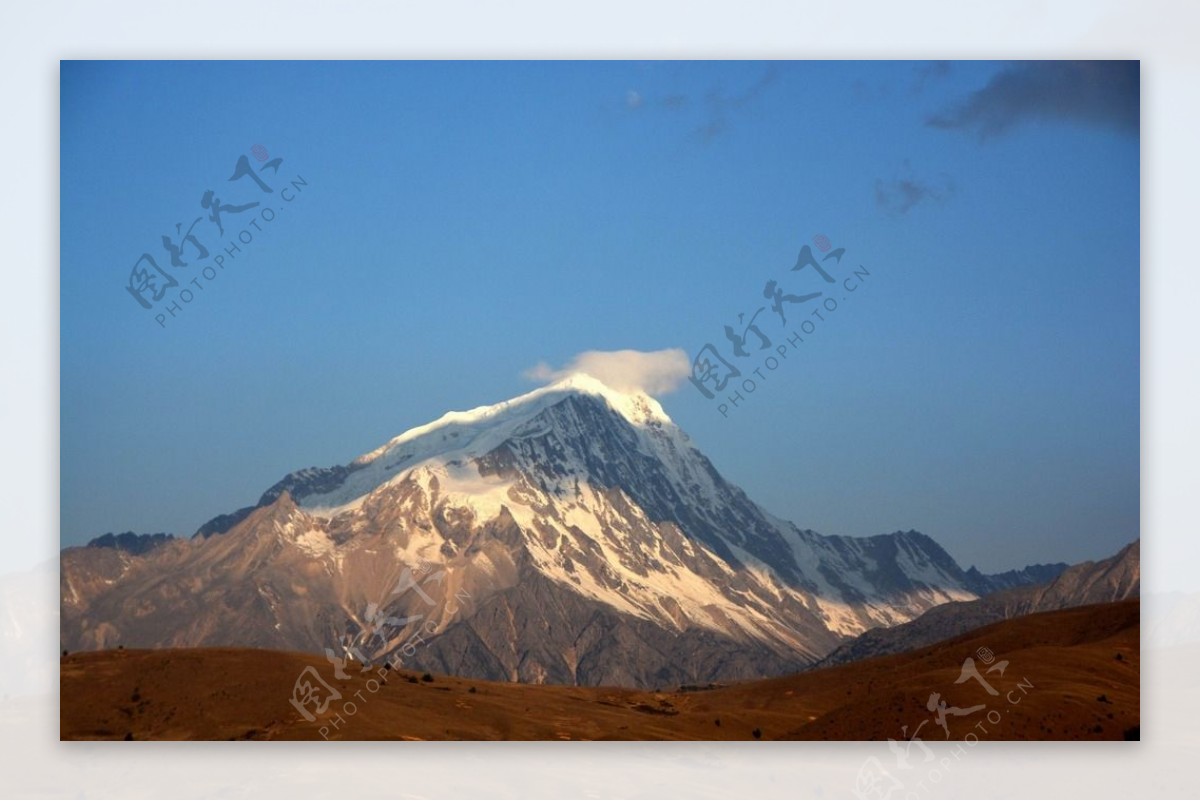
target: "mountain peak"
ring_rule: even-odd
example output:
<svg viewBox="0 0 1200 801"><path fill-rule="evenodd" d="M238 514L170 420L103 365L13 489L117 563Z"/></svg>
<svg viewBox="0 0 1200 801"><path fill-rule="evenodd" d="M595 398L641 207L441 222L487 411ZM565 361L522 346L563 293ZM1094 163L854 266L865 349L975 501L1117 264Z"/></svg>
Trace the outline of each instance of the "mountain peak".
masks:
<svg viewBox="0 0 1200 801"><path fill-rule="evenodd" d="M259 504L271 501L284 489L291 490L299 505L307 509L335 509L356 501L380 486L399 480L412 469L431 463L454 466L480 458L514 437L538 436L549 423L544 415L573 399L583 399L609 410L616 428L622 419L635 431L649 453L691 448L687 437L676 427L658 402L642 391L622 392L588 374L576 371L550 384L508 400L463 411L450 411L433 421L408 430L344 466L323 469L313 468L292 473L265 494ZM241 510L227 522L234 523L244 518Z"/></svg>
<svg viewBox="0 0 1200 801"><path fill-rule="evenodd" d="M371 463L398 447L440 435L440 439L454 438L466 441L464 434L478 434L485 429L512 422L522 422L571 394L581 394L603 398L611 408L635 425L645 425L652 422L667 423L672 422L659 403L643 392L626 393L614 389L588 374L579 372L567 376L553 383L508 400L463 411L451 411L431 422L408 430L376 449L357 458L353 464L362 465Z"/></svg>
<svg viewBox="0 0 1200 801"><path fill-rule="evenodd" d="M601 397L608 402L609 406L619 413L634 425L645 425L649 423L672 423L671 419L656 400L646 393L639 390L628 392L615 389L587 373L575 372L543 388L544 391L557 393L576 392Z"/></svg>

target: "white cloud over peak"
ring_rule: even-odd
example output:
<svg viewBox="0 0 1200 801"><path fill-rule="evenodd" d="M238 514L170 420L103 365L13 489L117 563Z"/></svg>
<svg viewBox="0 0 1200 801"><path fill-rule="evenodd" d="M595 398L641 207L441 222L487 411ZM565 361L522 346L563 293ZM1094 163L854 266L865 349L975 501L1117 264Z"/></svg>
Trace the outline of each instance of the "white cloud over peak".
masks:
<svg viewBox="0 0 1200 801"><path fill-rule="evenodd" d="M524 377L537 381L551 382L579 373L587 374L615 390L626 393L640 391L650 396L667 394L675 390L691 372L691 363L685 351L678 347L648 352L633 350L603 351L585 351L573 357L561 368L556 369L543 362L523 372Z"/></svg>

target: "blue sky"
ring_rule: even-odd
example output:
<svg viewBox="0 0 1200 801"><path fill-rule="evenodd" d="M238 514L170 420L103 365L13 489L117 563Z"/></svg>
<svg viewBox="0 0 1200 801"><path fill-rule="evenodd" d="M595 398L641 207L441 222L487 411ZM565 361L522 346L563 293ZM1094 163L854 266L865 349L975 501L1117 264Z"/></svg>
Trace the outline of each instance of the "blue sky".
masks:
<svg viewBox="0 0 1200 801"><path fill-rule="evenodd" d="M796 291L818 291L812 271L790 272L800 248L822 233L847 252L837 278L862 263L871 277L727 418L688 383L659 400L724 474L770 511L823 533L861 535L914 528L933 536L963 564L992 569L1106 556L1139 535L1139 151L1136 66L986 63L804 62L369 63L63 62L61 69L61 527L64 546L113 530L191 532L212 516L247 504L291 469L342 463L443 412L503 400L535 386L521 374L540 361L559 366L585 350L721 347L729 358L723 327L759 307L768 278ZM257 201L278 211L210 282L187 247L173 269L160 238L200 216L207 189L232 206ZM126 290L131 269L144 251L194 296L162 327ZM213 254L221 251L259 210L224 213L225 237L205 217L194 230ZM273 190L268 196L247 179L227 181L241 155Z"/></svg>

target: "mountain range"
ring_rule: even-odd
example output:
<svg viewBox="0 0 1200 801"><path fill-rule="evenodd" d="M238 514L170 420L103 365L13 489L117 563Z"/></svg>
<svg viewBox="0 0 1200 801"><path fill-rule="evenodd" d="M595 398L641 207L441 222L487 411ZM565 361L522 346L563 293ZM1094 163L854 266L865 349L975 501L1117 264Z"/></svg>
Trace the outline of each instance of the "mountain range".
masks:
<svg viewBox="0 0 1200 801"><path fill-rule="evenodd" d="M61 559L61 634L63 649L223 645L304 651L371 662L400 658L406 666L447 674L519 682L649 687L756 678L802 670L868 630L910 623L930 610L1057 578L1066 565L1040 565L993 576L962 568L932 539L913 530L863 538L821 535L770 515L722 476L649 395L616 391L588 376L578 374L506 402L450 414L402 434L346 465L294 471L262 494L257 504L211 519L190 540L159 537L145 543L122 536L92 547L64 549Z"/></svg>
<svg viewBox="0 0 1200 801"><path fill-rule="evenodd" d="M1087 605L1115 602L1140 597L1140 541L1134 541L1111 558L1072 566L1047 583L1004 590L974 601L954 602L933 608L911 621L893 627L872 629L838 648L818 663L817 667L827 667L879 656L902 653L931 645L997 622L1034 613L1053 611Z"/></svg>

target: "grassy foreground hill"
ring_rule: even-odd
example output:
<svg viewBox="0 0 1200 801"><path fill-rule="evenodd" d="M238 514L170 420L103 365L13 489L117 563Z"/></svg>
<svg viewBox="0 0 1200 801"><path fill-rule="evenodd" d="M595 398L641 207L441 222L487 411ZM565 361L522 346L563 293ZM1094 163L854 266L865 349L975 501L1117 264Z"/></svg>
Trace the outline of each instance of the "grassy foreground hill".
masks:
<svg viewBox="0 0 1200 801"><path fill-rule="evenodd" d="M119 650L71 654L61 659L61 739L204 740L252 739L559 740L638 739L721 740L906 740L916 731L922 740L1119 740L1135 736L1140 718L1139 601L1132 600L1025 616L991 625L918 650L784 677L710 688L673 688L655 691L490 682L360 666L348 663L341 681L325 659L311 654L230 648ZM297 677L310 666L341 696L310 722L290 702Z"/></svg>

